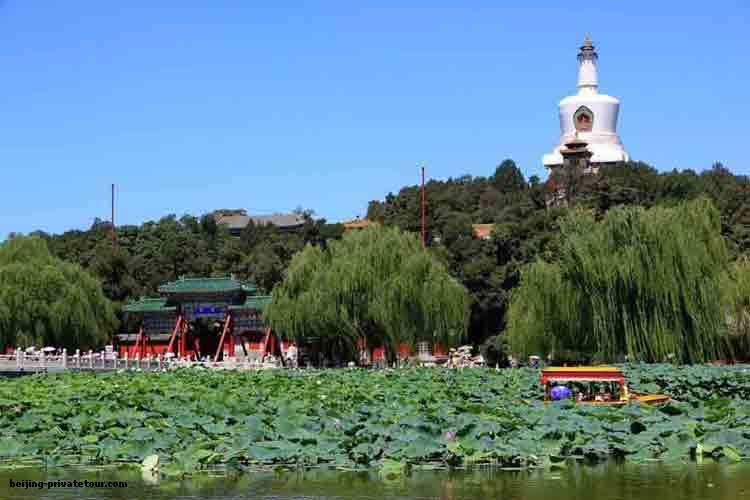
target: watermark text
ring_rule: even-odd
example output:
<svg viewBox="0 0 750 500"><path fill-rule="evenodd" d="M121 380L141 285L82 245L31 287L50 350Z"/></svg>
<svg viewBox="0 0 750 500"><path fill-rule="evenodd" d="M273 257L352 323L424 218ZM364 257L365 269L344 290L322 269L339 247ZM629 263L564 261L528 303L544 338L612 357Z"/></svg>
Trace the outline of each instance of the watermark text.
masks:
<svg viewBox="0 0 750 500"><path fill-rule="evenodd" d="M127 482L121 481L111 481L65 480L43 481L26 480L16 481L10 479L10 488L50 490L52 489L75 488L127 488Z"/></svg>

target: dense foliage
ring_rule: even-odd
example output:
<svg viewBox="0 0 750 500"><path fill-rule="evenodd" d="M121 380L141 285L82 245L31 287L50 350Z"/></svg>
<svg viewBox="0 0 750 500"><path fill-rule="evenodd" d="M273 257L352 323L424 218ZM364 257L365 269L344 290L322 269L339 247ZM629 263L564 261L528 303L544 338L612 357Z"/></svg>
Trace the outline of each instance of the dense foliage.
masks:
<svg viewBox="0 0 750 500"><path fill-rule="evenodd" d="M731 338L735 339L736 350L748 353L747 344L750 340L750 257L745 257L733 263L721 286L723 301L727 308L728 327Z"/></svg>
<svg viewBox="0 0 750 500"><path fill-rule="evenodd" d="M469 307L469 297L464 287L450 275L442 264L422 248L418 238L397 228L376 226L360 231L348 233L339 241L331 242L327 249L310 246L293 258L282 283L274 289L272 302L264 315L273 328L294 339L317 338L325 345L352 356L356 352L358 339L364 339L370 347L383 346L392 359L399 343L407 343L413 346L420 340L441 342L445 345L455 345L465 339Z"/></svg>
<svg viewBox="0 0 750 500"><path fill-rule="evenodd" d="M313 219L311 211L298 211L307 221L299 231L285 232L274 226L249 224L239 237L234 237L209 214L200 217L184 216L179 219L173 215L137 226L121 226L117 228L117 250L113 252L111 238L111 224L97 220L88 231L69 231L60 235L36 234L46 240L53 253L59 257L79 264L92 271L102 282L105 293L112 300L123 301L155 293L159 285L182 276L224 276L235 274L238 278L254 281L268 293L280 279L292 256L307 244L323 244L327 239L340 237L343 228L337 224L327 224L323 219Z"/></svg>
<svg viewBox="0 0 750 500"><path fill-rule="evenodd" d="M183 371L163 373L64 374L0 381L0 461L8 465L41 462L51 466L80 463L139 462L153 453L161 456L162 474L177 475L220 466L238 469L251 465L332 466L347 468L381 467L386 471L398 471L408 464L432 464L443 467L482 464L522 467L564 467L569 460L604 461L614 457L634 462L656 459L677 464L693 457L734 461L750 457L750 374L747 367L676 367L636 365L625 371L633 389L668 393L678 399L658 408L634 403L624 407L575 406L570 402L543 404L538 371L473 369L469 370L416 369L393 371L329 370L230 372Z"/></svg>
<svg viewBox="0 0 750 500"><path fill-rule="evenodd" d="M582 177L568 208L547 208L548 187L534 177L525 182L518 167L509 159L499 165L494 175L487 177L464 176L444 181L427 182L427 228L432 250L446 261L452 274L461 280L474 298L469 334L473 342L479 342L503 330L511 291L517 287L522 267L541 258L552 263L558 256L560 222L570 210L588 209L598 221L611 209L618 206L664 207L707 196L719 211L721 231L731 259L750 254L750 183L746 177L734 175L719 163L701 174L688 170L661 173L640 161L600 169L599 175ZM368 217L415 232L420 230L421 219L419 186L411 186L370 205ZM494 223L495 227L491 240L470 237L473 223ZM500 339L491 339L490 343L499 347Z"/></svg>
<svg viewBox="0 0 750 500"><path fill-rule="evenodd" d="M539 259L552 263L558 255L560 222L571 209L588 209L598 221L611 209L619 206L664 207L707 196L719 211L722 234L731 260L750 255L750 183L746 177L734 175L719 163L701 174L688 170L661 173L640 161L600 169L599 175L578 178L567 208L547 208L548 186L535 176L526 180L513 160L504 160L489 177L465 176L427 183L427 230L431 252L445 262L449 270L469 291L472 301L468 339L476 345L504 330L511 293L519 284L522 267ZM315 219L307 212L307 222L300 232L282 232L278 228L249 226L240 238L233 237L209 215L198 217L167 217L137 226L117 227L119 249L113 253L109 239L111 226L98 220L88 231L70 231L60 235L39 234L47 240L54 255L81 265L100 278L106 295L112 300L121 301L155 293L158 284L181 276L234 275L255 281L268 293L280 282L292 256L307 244L324 246L326 241L340 238L342 226ZM419 186L409 186L370 204L367 217L417 233L422 229ZM490 240L472 238L473 223L492 223L496 225ZM502 356L503 340L494 336L486 344L490 351ZM744 299L737 295L733 304L741 304Z"/></svg>
<svg viewBox="0 0 750 500"><path fill-rule="evenodd" d="M117 325L113 306L103 293L99 282L76 264L61 261L51 255L44 241L36 237L18 237L10 240L0 246L0 333L0 352L4 352L5 346L56 346L72 348L94 347L104 342Z"/></svg>
<svg viewBox="0 0 750 500"><path fill-rule="evenodd" d="M727 305L722 300L722 285L726 285L729 262L724 240L721 236L719 214L709 201L702 199L668 208L621 207L609 211L599 223L588 213L574 213L561 222L559 254L553 263L538 261L524 269L520 286L515 290L509 312L507 333L512 351L524 355L570 350L593 354L597 361L612 361L627 355L633 360L662 361L672 354L677 362L699 362L723 357L729 348L726 318Z"/></svg>

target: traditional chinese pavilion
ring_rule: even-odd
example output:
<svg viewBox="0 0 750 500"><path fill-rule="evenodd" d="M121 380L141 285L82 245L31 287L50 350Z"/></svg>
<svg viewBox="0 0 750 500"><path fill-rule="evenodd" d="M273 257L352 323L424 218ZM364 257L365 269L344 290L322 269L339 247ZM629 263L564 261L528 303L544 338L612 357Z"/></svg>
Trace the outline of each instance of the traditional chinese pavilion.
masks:
<svg viewBox="0 0 750 500"><path fill-rule="evenodd" d="M119 355L132 357L172 353L181 358L220 360L225 356L233 357L238 349L246 356L262 358L267 352L278 354L283 347L271 330L263 325L262 312L270 300L270 296L260 295L255 285L229 277L217 278L184 278L159 286L159 298L143 298L124 307L129 322L138 324L138 332L116 335Z"/></svg>

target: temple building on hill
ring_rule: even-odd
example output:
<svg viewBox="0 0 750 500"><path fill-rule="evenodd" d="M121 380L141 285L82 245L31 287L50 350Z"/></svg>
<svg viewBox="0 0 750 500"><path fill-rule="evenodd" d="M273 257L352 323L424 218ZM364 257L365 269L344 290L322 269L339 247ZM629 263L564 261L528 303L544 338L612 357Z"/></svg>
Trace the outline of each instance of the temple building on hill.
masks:
<svg viewBox="0 0 750 500"><path fill-rule="evenodd" d="M588 149L592 154L590 160L591 169L594 173L603 165L629 161L629 157L624 148L616 132L619 109L619 99L598 92L597 62L598 56L588 34L578 55L579 68L578 73L578 91L576 95L566 97L559 102L559 113L561 136L558 144L550 154L544 155L543 160L544 166L551 171L563 165L563 151L570 142L585 142Z"/></svg>
<svg viewBox="0 0 750 500"><path fill-rule="evenodd" d="M356 219L345 221L342 223L344 227L344 231L348 232L365 229L373 225L377 225L377 222L366 219L360 219L358 216Z"/></svg>
<svg viewBox="0 0 750 500"><path fill-rule="evenodd" d="M252 221L256 225L266 225L270 224L276 226L282 231L292 232L298 230L304 226L305 219L302 215L294 213L284 214L260 215L253 216L248 214L246 210L242 209L234 210L217 210L212 214L218 224L226 226L231 234L235 236L239 236L244 228Z"/></svg>

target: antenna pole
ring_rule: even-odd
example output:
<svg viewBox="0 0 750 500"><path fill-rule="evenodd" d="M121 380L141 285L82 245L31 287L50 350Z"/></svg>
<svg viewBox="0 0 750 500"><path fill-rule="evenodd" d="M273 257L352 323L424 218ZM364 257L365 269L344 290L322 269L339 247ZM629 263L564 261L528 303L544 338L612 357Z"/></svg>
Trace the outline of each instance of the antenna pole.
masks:
<svg viewBox="0 0 750 500"><path fill-rule="evenodd" d="M111 184L111 220L112 240L113 248L117 248L117 236L115 220L115 184Z"/></svg>
<svg viewBox="0 0 750 500"><path fill-rule="evenodd" d="M425 170L424 166L421 167L422 185L421 201L422 209L422 242L423 248L426 248L426 206L425 183Z"/></svg>

